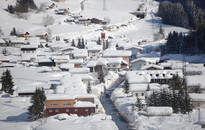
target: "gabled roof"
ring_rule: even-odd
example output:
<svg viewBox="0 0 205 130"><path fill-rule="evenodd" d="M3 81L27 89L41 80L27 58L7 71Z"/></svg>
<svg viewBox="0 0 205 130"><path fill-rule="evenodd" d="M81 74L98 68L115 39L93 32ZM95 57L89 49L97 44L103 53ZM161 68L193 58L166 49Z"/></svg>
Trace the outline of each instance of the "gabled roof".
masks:
<svg viewBox="0 0 205 130"><path fill-rule="evenodd" d="M103 57L118 57L131 56L131 51L117 50L112 50L108 49L104 51L103 52Z"/></svg>
<svg viewBox="0 0 205 130"><path fill-rule="evenodd" d="M163 70L163 67L158 65L150 64L144 66L140 69L143 70L145 70L151 68L155 68L159 70Z"/></svg>

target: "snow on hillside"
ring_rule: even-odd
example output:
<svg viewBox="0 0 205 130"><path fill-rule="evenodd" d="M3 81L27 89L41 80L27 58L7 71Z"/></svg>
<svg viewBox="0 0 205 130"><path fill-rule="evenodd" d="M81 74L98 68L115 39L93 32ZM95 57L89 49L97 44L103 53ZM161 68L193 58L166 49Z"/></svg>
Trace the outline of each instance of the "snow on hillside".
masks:
<svg viewBox="0 0 205 130"><path fill-rule="evenodd" d="M0 14L2 17L0 25L5 35L9 35L13 27L16 27L17 30L24 33L24 32L28 31L31 35L44 34L49 27L52 31L52 35L55 36L57 35L66 38L70 38L83 37L87 39L100 36L101 31L100 30L104 27L101 25L94 25L94 24L87 26L82 25L65 23L64 20L69 17L66 15L56 15L54 12L55 9L62 8L69 8L70 13L78 14L82 15L84 19L91 18L97 18L102 20L106 19L110 19L110 23L106 26L119 26L119 29L113 32L107 32L107 35L114 36L126 36L130 40L131 44L135 44L141 40L145 40L152 41L152 34L159 29L160 25L165 28L165 32L167 35L170 31L177 30L183 32L187 31L186 29L165 25L161 24L160 18L154 18L153 13L157 11L158 3L147 0L146 7L148 11L148 15L143 21L130 14L130 12L136 11L140 4L144 3L143 0L135 1L129 0L125 1L121 0L122 1L116 0L106 1L106 11L103 10L103 0L88 0L84 2L85 9L81 12L80 6L81 0L70 0L63 3L58 3L54 2L58 7L54 9L45 10L45 12L38 12L40 13L33 12L29 12L26 19L19 19L14 15L8 13L3 9L6 9L8 4L16 5L14 4L14 0L2 0L0 3ZM47 27L43 27L43 19L48 15L54 17L54 24ZM42 4L48 6L53 3L53 1L47 0L34 0L38 7ZM119 25L127 25L122 27Z"/></svg>

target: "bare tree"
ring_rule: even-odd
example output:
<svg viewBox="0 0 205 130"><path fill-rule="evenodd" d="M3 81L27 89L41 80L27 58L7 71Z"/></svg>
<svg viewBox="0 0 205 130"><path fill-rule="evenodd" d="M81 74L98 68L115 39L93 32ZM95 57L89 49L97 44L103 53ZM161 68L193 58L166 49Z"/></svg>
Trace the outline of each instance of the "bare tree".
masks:
<svg viewBox="0 0 205 130"><path fill-rule="evenodd" d="M54 18L51 16L47 15L43 17L43 25L46 27L53 24L54 22Z"/></svg>

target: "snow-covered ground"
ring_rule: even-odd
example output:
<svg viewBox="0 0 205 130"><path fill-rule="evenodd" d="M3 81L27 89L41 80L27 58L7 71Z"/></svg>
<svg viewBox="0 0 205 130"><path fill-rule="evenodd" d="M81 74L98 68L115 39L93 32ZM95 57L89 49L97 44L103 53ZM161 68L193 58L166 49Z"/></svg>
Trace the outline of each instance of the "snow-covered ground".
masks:
<svg viewBox="0 0 205 130"><path fill-rule="evenodd" d="M160 44L164 44L164 41L158 42L153 42L153 33L157 32L161 26L164 28L166 36L171 31L187 32L187 29L162 24L160 19L152 14L156 13L158 7L158 3L151 0L106 0L105 6L105 10L103 10L103 0L85 0L84 5L85 9L82 11L80 7L81 0L68 0L63 3L59 3L48 0L34 0L37 6L45 5L45 8L53 3L57 4L57 8L45 10L41 12L32 11L26 14L25 15L25 19L20 19L15 15L5 11L8 5L15 5L15 0L0 0L0 27L4 33L4 37L9 36L12 29L15 27L17 31L22 33L29 32L31 36L45 34L48 28L52 30L52 36L61 36L61 38L71 39L81 37L85 38L86 40L93 39L97 39L100 35L105 25L92 24L87 26L83 25L67 23L63 21L70 17L67 15L56 15L54 10L62 8L69 8L69 11L73 14L81 14L85 19L90 18L97 18L103 20L108 18L110 22L106 27L118 26L117 30L109 31L104 31L107 37L109 36L113 37L112 42L113 45L117 44L121 46L138 45L138 42L145 41L140 45L145 48L152 46L153 49ZM29 121L26 114L30 99L29 97L17 98L18 97L11 98L4 95L0 95L0 107L1 108L0 115L0 129L3 130L30 130L35 129L39 130L70 129L81 129L92 130L94 129L99 130L104 129L115 130L117 128L113 121L106 114L98 114L87 117L68 116L66 120L60 121L56 119L56 116L50 117L45 120L40 120L33 122ZM28 87L42 86L46 88L50 88L49 84L50 80L57 80L68 73L58 72L38 73L44 68L34 67L19 66L12 69L10 69L13 77L14 83L17 86L30 86ZM181 129L186 128L198 129L198 125L195 125L197 112L193 112L191 123L185 119L187 118L180 115L168 117L152 117L148 118L144 116L138 116L136 122L140 123L139 128L146 130L149 129ZM115 100L115 104L122 113L131 113L131 109L130 104L134 103L136 99L123 94L121 88L117 88L112 99ZM97 96L104 91L104 86L107 87L119 76L111 72L107 78L105 84L93 86L93 92ZM145 3L148 13L145 19L140 19L130 14L130 12L136 11L140 4ZM48 15L54 17L54 23L48 27L44 27L43 20ZM20 49L6 48L14 54L19 54ZM130 120L134 119L132 115L127 115ZM19 58L16 56L12 56L13 59ZM0 75L4 70L0 69ZM204 59L203 56L198 60ZM178 128L171 127L175 125ZM1 53L3 48L0 48Z"/></svg>

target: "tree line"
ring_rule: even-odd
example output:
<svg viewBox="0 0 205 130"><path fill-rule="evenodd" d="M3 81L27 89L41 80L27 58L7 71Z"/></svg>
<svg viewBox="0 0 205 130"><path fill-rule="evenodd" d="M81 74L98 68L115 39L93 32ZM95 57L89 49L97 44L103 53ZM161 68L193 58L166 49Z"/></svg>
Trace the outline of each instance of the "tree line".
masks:
<svg viewBox="0 0 205 130"><path fill-rule="evenodd" d="M188 54L192 55L197 54L204 54L205 52L205 27L201 27L203 28L200 28L195 31L190 31L188 35L185 35L181 33L176 32L170 33L169 32L168 38L166 44L161 47L161 55L170 54Z"/></svg>
<svg viewBox="0 0 205 130"><path fill-rule="evenodd" d="M37 7L33 0L16 0L16 5L15 6L11 5L8 5L7 9L9 13L14 14L15 12L18 13L22 13L29 12L29 9L33 9L36 10L37 8Z"/></svg>
<svg viewBox="0 0 205 130"><path fill-rule="evenodd" d="M204 26L205 26L205 4L204 0L169 0L169 2L160 2L158 11L157 15L160 17L162 17L162 21L164 24L168 24L177 26L184 27L190 29L196 30L201 27ZM157 1L161 1L163 0L159 0Z"/></svg>

